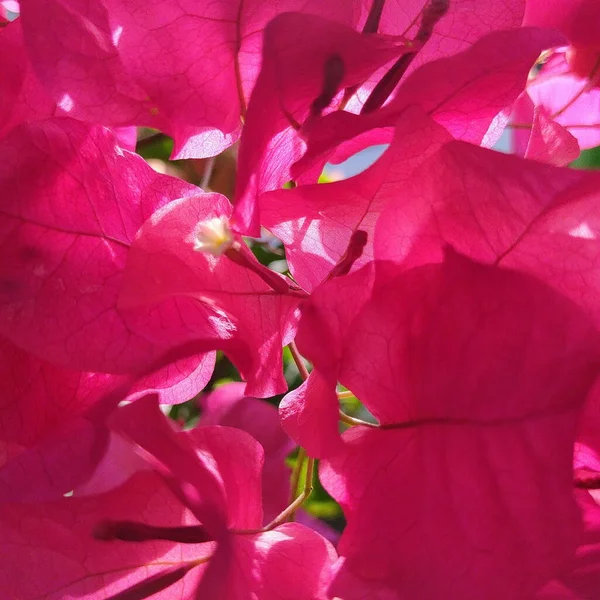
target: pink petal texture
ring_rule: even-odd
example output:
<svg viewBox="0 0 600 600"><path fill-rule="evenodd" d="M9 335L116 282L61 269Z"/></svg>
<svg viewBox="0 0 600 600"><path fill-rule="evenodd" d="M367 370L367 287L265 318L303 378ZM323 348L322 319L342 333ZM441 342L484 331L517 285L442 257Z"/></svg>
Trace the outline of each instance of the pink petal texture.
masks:
<svg viewBox="0 0 600 600"><path fill-rule="evenodd" d="M144 449L146 458L161 471L167 482L146 470L136 472L120 487L103 494L59 499L55 502L35 505L5 504L0 517L0 531L3 541L0 553L4 567L0 576L1 597L29 600L75 597L93 600L129 590L127 597L163 599L209 597L240 600L253 597L277 600L283 597L293 600L325 599L335 553L331 545L316 533L298 524L287 524L266 533L230 534L219 530L219 513L233 527L260 527L262 516L260 483L263 452L258 443L247 434L233 428L209 426L186 432L176 432L157 407L156 398L149 396L118 410L111 424ZM184 534L185 530L165 530L166 539L150 535L150 541L119 541L109 536L126 521L129 529L144 532L153 527L199 526L186 506L197 516L203 517L202 527L217 534L220 543L177 543L168 536ZM125 456L126 446L113 447L114 456ZM28 577L35 566L36 577Z"/></svg>
<svg viewBox="0 0 600 600"><path fill-rule="evenodd" d="M309 168L322 167L326 159L341 142L355 138L353 151L357 151L368 145L390 142L388 128L394 126L409 108L415 104L448 130L455 138L491 147L498 139L508 120L508 114L503 114L519 96L525 87L530 70L542 50L560 43L561 38L554 33L535 29L516 29L492 33L458 54L426 64L412 73L399 87L395 97L381 110L359 117L344 113L329 114L316 122L310 122L301 130L307 144L306 154L291 168L291 174L296 178L302 177ZM348 157L334 154L331 158L335 163Z"/></svg>
<svg viewBox="0 0 600 600"><path fill-rule="evenodd" d="M81 416L76 416L70 418L33 444L16 452L0 469L0 503L17 501L35 503L59 498L88 479L105 454L109 439L109 433L103 423Z"/></svg>
<svg viewBox="0 0 600 600"><path fill-rule="evenodd" d="M551 119L562 126L577 139L581 148L586 149L600 145L600 89L593 86L589 79L569 73L561 75L542 77L528 86L528 93L536 106L544 107Z"/></svg>
<svg viewBox="0 0 600 600"><path fill-rule="evenodd" d="M168 2L143 3L137 0L78 2L26 0L22 16L29 53L38 74L56 101L74 117L110 125L144 125L159 128L175 138L175 158L214 156L230 146L239 136L246 103L258 72L263 30L267 22L280 12L300 10L350 24L358 18L357 3L291 0L281 2L250 0L220 0L208 3L185 2L176 6ZM52 28L47 27L48 21L56 25Z"/></svg>
<svg viewBox="0 0 600 600"><path fill-rule="evenodd" d="M175 430L172 422L168 421L158 408L157 399L155 395L148 395L136 402L121 408L111 417L110 424L112 429L141 448L152 466L164 476L181 501L187 505L199 521L216 537L222 535L227 517L226 494L218 472L214 473L202 458L196 455L189 437Z"/></svg>
<svg viewBox="0 0 600 600"><path fill-rule="evenodd" d="M199 427L189 432L175 432L149 397L124 408L113 422L120 430L152 455L152 460L168 477L177 494L197 517L207 517L200 522L210 531L214 527L215 509L225 514L229 527L242 530L260 527L262 519L261 492L261 472L263 460L263 449L251 436L237 429L218 426ZM210 576L221 575L208 581L208 570L199 585L198 596L210 590L214 597L237 599L246 598L249 590L259 597L278 599L286 588L293 598L324 598L335 554L329 544L315 532L296 524L286 524L272 531L262 533L218 534L218 548L211 561L210 570L216 563L218 552L220 562ZM288 590L292 583L294 592Z"/></svg>
<svg viewBox="0 0 600 600"><path fill-rule="evenodd" d="M18 449L13 450L0 467L0 502L17 500L30 502L54 499L73 489L89 476L106 451L108 440L108 433L100 420L87 418L88 411L103 400L107 393L119 383L118 378L110 375L79 372L55 366L21 350L6 340L0 341L0 380L3 392L0 408L0 437L4 443L18 444Z"/></svg>
<svg viewBox="0 0 600 600"><path fill-rule="evenodd" d="M57 109L55 104L35 76L24 47L21 20L17 20L3 27L0 37L0 60L3 66L0 81L0 137L4 135L13 127L24 121L51 117Z"/></svg>
<svg viewBox="0 0 600 600"><path fill-rule="evenodd" d="M532 100L525 92L515 104L512 116L514 122L513 133L514 150L517 155L558 166L566 166L580 155L580 150L578 141L567 129L551 119L547 110L542 106L534 106Z"/></svg>
<svg viewBox="0 0 600 600"><path fill-rule="evenodd" d="M238 264L225 255L218 257L194 250L195 233L199 224L214 218L228 218L231 208L226 198L217 194L205 194L175 201L156 213L142 228L129 254L121 303L121 307L138 307L179 297L186 297L213 312L213 316L200 320L197 325L189 322L187 335L192 339L201 339L207 334L211 349L217 347L226 351L248 382L246 394L264 397L283 392L287 389L282 370L282 346L286 343L294 322L293 314L298 300L274 290L257 274L245 266ZM249 264L260 266L244 245L240 251ZM270 272L277 282L287 287L283 279ZM215 327L206 334L209 320Z"/></svg>
<svg viewBox="0 0 600 600"><path fill-rule="evenodd" d="M0 501L43 501L52 500L86 483L86 488L107 490L123 482L123 476L119 474L131 461L115 445L114 435L110 438L103 421L119 401L127 397L131 400L138 395L157 389L162 402L172 400L181 401L191 397L184 395L198 383L197 358L190 362L192 367L187 373L181 370L186 365L186 359L158 370L151 375L137 380L112 375L74 371L41 360L21 350L6 340L0 342L0 380L4 391L0 408L0 439L16 446L0 467ZM102 484L86 482L93 473L97 479L101 476L96 473L100 462L107 463ZM113 477L111 471L116 463L118 473Z"/></svg>
<svg viewBox="0 0 600 600"><path fill-rule="evenodd" d="M318 458L332 454L338 447L340 443L339 430L339 410L334 380L333 385L314 369L308 379L301 386L287 394L282 401L279 408L282 425L288 435L302 446L309 456Z"/></svg>
<svg viewBox="0 0 600 600"><path fill-rule="evenodd" d="M355 262L354 268L358 268L373 258L373 243L375 227L380 213L387 203L396 201L398 193L416 168L451 138L446 131L415 107L404 111L397 123L392 145L374 165L364 172L348 180L325 185L319 184L301 186L292 190L273 191L260 197L261 214L264 226L282 240L286 248L286 258L296 281L305 289L310 291L327 277L333 267L343 255L354 232L361 230L367 233L368 239L360 259Z"/></svg>
<svg viewBox="0 0 600 600"><path fill-rule="evenodd" d="M589 46L598 46L600 42L600 24L598 20L598 4L596 0L559 0L549 5L541 0L528 0L523 24L557 29L567 37L573 45L582 47Z"/></svg>
<svg viewBox="0 0 600 600"><path fill-rule="evenodd" d="M297 13L278 16L265 29L262 67L248 107L245 129L240 148L238 178L236 187L234 222L239 233L256 236L260 235L256 196L262 191L276 189L290 179L289 165L300 156L301 141L294 132L310 114L317 115L331 103L338 91L361 83L378 67L403 53L406 49L402 40L384 36L365 36L351 29L324 19L309 15Z"/></svg>
<svg viewBox="0 0 600 600"><path fill-rule="evenodd" d="M211 544L179 545L169 541L155 541L140 543L117 541L108 542L95 539L91 534L103 520L144 520L155 526L175 526L190 523L190 515L155 474L147 472L137 474L123 486L105 494L87 498L63 498L53 503L34 505L4 505L0 517L0 528L3 542L0 551L3 567L0 573L0 594L5 598L21 598L25 600L62 600L66 598L80 598L92 600L108 597L174 565L183 564L187 561L211 555ZM181 582L155 597L161 600L194 597L188 592L191 582ZM194 570L190 577L198 574Z"/></svg>
<svg viewBox="0 0 600 600"><path fill-rule="evenodd" d="M453 137L478 144L484 141L489 147L496 142L500 132L487 132L496 116L506 107L511 105L525 87L530 70L542 51L560 43L561 38L550 32L536 29L523 28L509 31L499 31L488 35L456 56L427 64L412 74L400 87L396 95L387 108L395 113L412 104L418 104L439 123L446 127Z"/></svg>
<svg viewBox="0 0 600 600"><path fill-rule="evenodd" d="M52 361L75 369L124 373L144 370L168 349L164 342L166 323L182 329L180 309L174 305L165 308L162 313L124 314L116 305L129 246L142 223L157 209L175 198L197 192L197 188L179 180L157 174L140 157L122 150L110 131L66 118L19 126L0 143L0 183L4 194L0 217L0 241L4 254L0 272L0 309L2 333L13 342L41 358L51 357ZM197 392L208 380L214 356L206 355L179 364L180 375L194 373Z"/></svg>
<svg viewBox="0 0 600 600"><path fill-rule="evenodd" d="M349 300L343 279L330 281L317 290L304 310L297 341L304 356L356 393L384 427L379 430L359 426L343 434L344 448L329 458L320 474L325 487L342 506L349 522L338 547L345 560L329 593L345 598L364 598L352 584L353 576L389 586L402 598L527 598L566 568L578 542L579 517L572 493L572 451L579 413L598 372L600 337L587 316L567 299L529 275L474 263L447 249L445 262L404 271L389 264L375 263L345 278L372 291L350 320L338 314L337 307ZM328 339L340 360L324 360L323 339Z"/></svg>
<svg viewBox="0 0 600 600"><path fill-rule="evenodd" d="M96 0L91 2L52 0L25 0L20 18L22 22L25 42L31 62L37 75L51 96L63 110L73 117L109 125L119 126L137 124L158 127L164 122L156 105L148 94L130 75L118 52L118 26L110 23L109 14L103 2ZM47 27L48 23L53 23L53 27Z"/></svg>
<svg viewBox="0 0 600 600"><path fill-rule="evenodd" d="M462 52L487 34L495 31L515 28L521 25L526 0L495 1L483 3L473 0L387 0L382 3L382 18L378 29L379 33L404 36L411 40L418 39L417 33L425 12L441 13L441 17L433 26L428 28L429 38L422 47L422 41L415 42L419 50L413 58L407 70L409 74L424 64ZM357 92L347 105L348 111L359 112L377 83L387 73L387 66L375 73Z"/></svg>
<svg viewBox="0 0 600 600"><path fill-rule="evenodd" d="M595 597L597 593L597 584L599 575L600 529L600 507L595 499L586 491L579 491L576 495L583 514L584 522L584 534L577 552L568 572L559 579L546 587L536 596L536 600L587 600Z"/></svg>
<svg viewBox="0 0 600 600"><path fill-rule="evenodd" d="M268 523L287 507L290 489L290 471L285 462L288 455L296 446L282 429L276 407L262 400L245 396L244 383L228 383L207 394L201 396L199 400L202 410L200 426L220 425L237 428L249 433L262 445L265 454L262 475L263 505L264 513L263 522Z"/></svg>
<svg viewBox="0 0 600 600"><path fill-rule="evenodd" d="M234 571L232 580L227 582L228 591L221 596L227 600L245 600L250 597L254 597L266 600L304 600L308 598L316 600L325 600L329 598L327 591L331 576L332 564L336 557L333 547L320 535L308 528L296 523L287 523L272 531L252 536L235 536L234 547L238 568Z"/></svg>
<svg viewBox="0 0 600 600"><path fill-rule="evenodd" d="M112 431L111 430L106 450L102 458L96 466L91 476L82 483L76 486L73 491L73 496L92 496L104 493L119 487L129 480L133 475L141 471L151 470L149 464L142 458L129 441Z"/></svg>
<svg viewBox="0 0 600 600"><path fill-rule="evenodd" d="M194 524L189 514L155 474L139 473L119 489L96 497L63 499L55 503L31 507L20 505L5 505L0 521L3 543L0 553L4 567L0 576L0 593L5 597L27 600L77 598L94 600L123 591L151 577L179 567L192 567L185 579L151 596L160 600L192 600L197 597L195 589L205 566L194 563L211 556L214 551L213 544L178 544L168 541L154 541L139 543L95 540L91 535L100 522L144 519L154 526L173 526ZM253 594L262 599L326 600L325 592L335 554L331 546L317 534L297 524L287 524L273 531L255 536L239 536L232 546L237 565L230 580L220 582L219 597L225 600L242 600ZM30 577L35 567L36 577Z"/></svg>
<svg viewBox="0 0 600 600"><path fill-rule="evenodd" d="M506 1L494 0L484 3L473 0L452 0L448 2L431 2L427 0L385 0L379 29L380 33L392 35L402 35L412 39L416 32L422 12L426 6L434 4L447 4L447 12L436 24L430 38L415 58L411 66L412 71L423 64L461 52L490 32L520 27L526 4L525 0L512 0ZM363 87L358 94L358 99L364 101L372 85Z"/></svg>
<svg viewBox="0 0 600 600"><path fill-rule="evenodd" d="M374 254L377 258L393 260L406 266L442 261L444 244L450 244L458 251L476 260L526 271L545 281L585 308L596 322L600 324L600 307L598 303L598 224L595 216L600 180L598 173L559 168L521 159L457 142L450 142L414 172L412 178L396 189L396 201L387 205L379 218L374 241Z"/></svg>
<svg viewBox="0 0 600 600"><path fill-rule="evenodd" d="M26 446L31 445L50 431L59 428L64 422L66 417L73 417L81 414L100 399L103 393L113 385L113 376L75 371L55 366L21 350L6 340L0 340L0 379L4 392L0 401L0 438Z"/></svg>

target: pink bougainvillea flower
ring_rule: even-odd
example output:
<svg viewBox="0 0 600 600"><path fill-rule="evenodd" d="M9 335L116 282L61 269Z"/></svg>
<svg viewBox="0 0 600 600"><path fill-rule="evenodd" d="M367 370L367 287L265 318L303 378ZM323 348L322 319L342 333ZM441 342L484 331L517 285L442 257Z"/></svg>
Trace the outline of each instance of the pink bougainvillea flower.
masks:
<svg viewBox="0 0 600 600"><path fill-rule="evenodd" d="M508 121L511 106L525 88L530 70L542 50L560 42L562 38L551 32L528 28L491 33L459 54L428 63L412 73L399 87L395 97L381 109L360 117L344 112L331 113L316 121L309 121L301 131L307 145L306 153L291 169L292 177L303 182L320 171L327 160L337 163L347 159L349 155L373 144L391 142L393 128L409 107L417 105L451 133L454 138L491 147L498 139Z"/></svg>
<svg viewBox="0 0 600 600"><path fill-rule="evenodd" d="M6 340L0 340L0 383L3 391L0 403L0 443L18 444L19 448L0 468L0 501L15 500L36 501L59 497L71 490L91 472L104 453L109 435L101 423L93 422L86 418L86 411L100 400L115 384L113 376L93 373L83 373L51 365L21 350Z"/></svg>
<svg viewBox="0 0 600 600"><path fill-rule="evenodd" d="M405 36L409 39L414 39L420 23L421 18L426 7L444 6L445 13L435 24L430 37L410 63L409 72L428 62L453 55L466 49L490 32L515 28L521 26L526 0L511 0L507 2L495 0L483 3L473 0L387 0L380 3L372 3L383 5L378 31L384 34ZM359 89L357 95L348 104L349 110L358 110L362 106L376 83L384 74L385 70L380 70L368 82Z"/></svg>
<svg viewBox="0 0 600 600"><path fill-rule="evenodd" d="M573 496L572 453L578 415L599 370L600 335L584 312L566 298L529 275L477 264L447 249L445 263L406 270L378 260L355 273L324 283L304 306L298 336L299 349L332 384L339 380L359 397L380 422L380 428L360 426L343 433L344 446L326 461L320 475L327 490L342 506L349 522L338 547L344 560L330 593L350 600L366 597L353 582L356 578L395 590L398 598L527 598L564 570L578 543L579 519ZM367 289L356 298L351 291Z"/></svg>
<svg viewBox="0 0 600 600"><path fill-rule="evenodd" d="M277 408L263 400L245 396L245 384L235 382L226 384L207 394L202 395L199 400L202 411L200 422L200 426L220 425L238 428L249 433L260 443L264 450L264 464L262 473L263 507L263 519L266 524L272 521L287 505L290 492L290 471L285 462L287 456L296 446L281 428Z"/></svg>
<svg viewBox="0 0 600 600"><path fill-rule="evenodd" d="M227 353L248 383L246 394L265 398L288 389L282 372L282 347L293 337L294 311L298 301L284 278L260 265L243 242L234 240L227 224L231 211L229 200L218 194L203 194L173 202L156 212L141 229L129 254L120 306L126 308L153 306L179 298L186 298L213 311L215 319L219 319L221 329L210 337L212 347L218 347ZM193 323L188 323L188 339L201 339L204 322L199 321L200 331L195 331ZM216 257L225 248L224 254Z"/></svg>
<svg viewBox="0 0 600 600"><path fill-rule="evenodd" d="M2 75L0 79L0 138L5 135L8 131L20 123L50 118L69 114L51 98L36 76L30 63L23 41L21 20L17 19L3 28L0 38L0 61L3 66ZM122 127L113 129L122 147L131 151L135 150L137 132L135 127Z"/></svg>
<svg viewBox="0 0 600 600"><path fill-rule="evenodd" d="M497 32L488 35L458 55L428 64L419 69L400 86L395 97L386 108L394 114L413 104L418 104L457 139L490 146L496 142L502 130L496 118L504 109L509 108L525 87L530 69L542 51L559 43L562 39L554 33L532 28L523 28Z"/></svg>
<svg viewBox="0 0 600 600"><path fill-rule="evenodd" d="M524 93L515 103L512 115L513 123L513 150L516 154L527 158L560 166L565 166L577 158L581 152L578 141L568 130L552 119L547 109L543 106L535 106L528 94Z"/></svg>
<svg viewBox="0 0 600 600"><path fill-rule="evenodd" d="M526 10L523 22L526 25L556 29L566 36L573 45L579 47L597 47L600 51L600 22L598 18L598 5L597 0L558 0L549 5L542 0L527 0Z"/></svg>
<svg viewBox="0 0 600 600"><path fill-rule="evenodd" d="M4 505L0 519L3 543L0 552L5 567L0 575L0 591L3 597L27 600L61 600L69 596L93 600L109 597L175 565L191 564L199 556L198 545L177 545L170 541L158 540L137 544L120 541L111 542L110 552L106 542L94 539L92 534L100 521L130 521L144 518L156 526L175 528L189 523L193 519L157 474L148 471L136 474L122 487L98 496L63 498L51 503L33 505L15 504ZM169 592L182 594L184 583L177 583L159 598L173 598ZM203 544L199 547L207 554L211 552L210 544ZM35 568L35 577L30 576Z"/></svg>
<svg viewBox="0 0 600 600"><path fill-rule="evenodd" d="M317 458L330 455L340 446L339 427L339 407L335 387L315 369L301 386L290 392L284 397L279 407L282 425L287 434L303 447L309 456Z"/></svg>
<svg viewBox="0 0 600 600"><path fill-rule="evenodd" d="M3 66L0 81L0 138L4 135L13 127L24 121L51 117L56 109L56 105L48 95L33 72L23 45L21 20L17 20L3 27L0 37L0 60Z"/></svg>
<svg viewBox="0 0 600 600"><path fill-rule="evenodd" d="M600 48L596 61L578 72L574 71L568 63L569 50L555 52L550 58L547 65L543 65L539 74L528 84L526 93L536 107L543 108L551 121L559 125L576 138L582 150L600 145L600 89L598 85L600 78ZM532 121L526 118L522 122L519 115L514 117L517 127L527 127ZM534 131L531 138L536 136Z"/></svg>
<svg viewBox="0 0 600 600"><path fill-rule="evenodd" d="M598 505L596 492L592 492L596 498L586 491L578 490L576 496L583 515L584 525L584 533L575 557L565 574L547 586L536 596L536 600L588 600L596 596L598 588L598 578L600 574L600 506Z"/></svg>
<svg viewBox="0 0 600 600"><path fill-rule="evenodd" d="M493 31L511 29L521 25L526 4L525 0L511 0L504 2L496 0L483 4L474 0L450 0L447 12L436 25L434 32L417 59L417 63L423 63L463 51L485 35ZM386 0L379 30L382 33L393 35L406 35L409 30L416 27L417 17L427 3L422 0L411 0L407 2L400 0Z"/></svg>
<svg viewBox="0 0 600 600"><path fill-rule="evenodd" d="M239 137L246 104L258 72L262 41L262 32L267 22L280 12L301 10L351 25L359 18L361 3L340 1L330 2L291 0L280 2L257 0L223 0L207 3L186 3L175 6L169 2L146 3L136 0L95 0L91 3L27 0L23 5L22 19L28 50L36 71L52 96L71 116L108 125L145 125L161 129L175 138L174 156L178 158L214 156L229 146Z"/></svg>
<svg viewBox="0 0 600 600"><path fill-rule="evenodd" d="M199 597L241 600L253 595L261 599L324 600L335 553L329 544L317 534L299 524L289 523L267 532L260 531L262 518L260 483L263 450L247 433L227 427L205 427L186 433L176 433L150 397L123 408L114 425L140 444L169 485L151 472L139 472L120 488L99 496L65 498L55 503L35 506L6 505L0 518L3 564L7 567L0 576L0 592L7 597L56 600L71 595L90 600L110 595L119 598L193 599ZM49 566L47 570L38 568L35 578L24 576L37 564ZM236 529L252 530L256 533L234 533ZM231 532L221 531L221 518Z"/></svg>
<svg viewBox="0 0 600 600"><path fill-rule="evenodd" d="M282 429L276 407L263 400L245 396L244 384L235 382L222 385L214 391L201 396L199 400L202 410L199 426L221 425L236 427L251 434L263 447L265 454L262 474L263 506L263 521L268 524L289 504L291 471L284 461L296 445ZM340 533L300 508L295 514L296 521L314 530L333 543L337 544ZM294 409L299 402L291 400L292 392L282 401ZM333 440L339 439L336 428L333 432ZM337 429L337 410L333 418ZM319 422L316 418L312 425L318 426ZM332 407L331 403L324 403L324 407ZM283 426L288 429L284 420Z"/></svg>
<svg viewBox="0 0 600 600"><path fill-rule="evenodd" d="M443 247L449 243L458 251L478 261L505 266L533 274L581 305L600 325L600 305L598 301L600 285L598 266L600 227L596 214L600 185L600 174L592 171L578 171L529 161L459 142L450 142L413 172L412 177L396 188L396 201L386 205L377 222L374 244L374 257L400 263L406 267L443 260Z"/></svg>
<svg viewBox="0 0 600 600"><path fill-rule="evenodd" d="M594 147L600 144L600 31L599 6L596 0L560 0L548 6L540 0L528 0L524 24L556 29L566 37L570 46L557 52L550 58L550 62L559 62L561 69L543 64L541 71L528 87L528 93L535 105L544 107L552 120L561 125L576 137L582 149ZM532 121L518 122L526 127Z"/></svg>
<svg viewBox="0 0 600 600"><path fill-rule="evenodd" d="M211 597L235 600L245 598L254 593L261 598L277 600L284 590L294 599L302 600L306 598L325 599L325 591L330 579L331 562L335 554L330 545L316 533L300 525L287 524L268 531L261 530L263 517L261 489L261 474L264 458L264 450L251 436L240 430L227 427L200 427L189 432L175 433L150 397L122 409L114 421L116 428L151 454L152 460L166 476L172 487L217 542L217 548L199 585L196 597ZM220 532L222 518L227 529ZM214 562L219 554L220 563Z"/></svg>
<svg viewBox="0 0 600 600"><path fill-rule="evenodd" d="M0 184L3 194L0 216L0 242L4 255L0 270L0 309L2 333L11 341L41 358L74 369L120 373L144 371L170 348L165 342L165 328L186 329L187 325L181 322L183 308L176 305L165 307L162 313L141 314L121 312L116 305L129 246L141 225L154 211L175 198L198 193L198 189L180 180L157 174L138 156L122 150L109 130L68 119L57 119L18 126L0 142ZM208 354L195 357L195 365L188 356L180 367L180 383L197 393L210 377L215 355ZM195 378L187 382L182 380L193 372Z"/></svg>
<svg viewBox="0 0 600 600"><path fill-rule="evenodd" d="M0 386L4 390L0 404L0 444L12 446L11 456L2 461L0 468L0 501L45 501L59 497L77 487L90 476L101 460L115 462L115 458L106 458L106 452L118 442L110 439L104 420L121 400L126 399L130 401L150 391L157 392L162 403L182 402L194 396L212 374L211 361L198 361L197 357L179 360L156 369L150 374L140 377L129 377L76 371L46 362L20 349L7 340L0 340ZM105 475L104 488L109 490L108 479Z"/></svg>
<svg viewBox="0 0 600 600"><path fill-rule="evenodd" d="M345 252L353 233L359 230L365 231L368 236L367 243L360 258L354 263L354 268L360 267L373 258L373 235L379 214L387 202L395 202L405 180L411 177L412 172L444 143L451 139L447 132L416 108L405 110L396 124L395 137L391 146L375 164L364 172L348 180L324 185L318 184L300 186L292 190L283 190L267 193L261 196L260 205L263 224L284 242L286 249L286 258L296 281L309 292L326 278Z"/></svg>
<svg viewBox="0 0 600 600"><path fill-rule="evenodd" d="M310 115L318 116L327 108L341 90L360 84L378 67L407 51L407 47L402 39L375 35L367 36L342 25L314 16L299 13L280 15L270 23L265 30L262 67L248 107L247 117L239 155L239 172L236 188L234 224L241 233L258 236L260 227L255 198L260 192L279 188L290 178L289 167L300 155L302 144L295 131Z"/></svg>
<svg viewBox="0 0 600 600"><path fill-rule="evenodd" d="M538 53L550 40L545 33L534 30L495 33L482 40L470 50L454 57L426 65L409 77L394 100L380 111L364 116L336 113L325 116L321 123L332 135L316 130L317 147L309 150L312 155L298 171L315 166L313 162L331 150L336 139L360 134L367 129L395 126L394 141L383 157L368 170L351 179L326 185L305 185L292 190L275 191L260 196L262 223L284 242L291 271L299 284L309 291L324 279L346 249L351 233L359 229L366 231L370 238L356 267L360 266L373 257L372 245L373 235L380 212L388 204L399 213L404 227L411 229L419 215L421 200L428 201L421 191L405 193L404 182L410 180L417 186L422 183L424 168L413 176L418 165L451 138L446 130L439 127L410 104L418 103L456 136L479 142L494 129L494 116L517 99L525 83L530 67ZM504 53L500 59L497 51L499 38L512 41L519 50L513 55ZM496 86L499 77L493 67L500 67L502 62L505 94L498 96ZM530 42L528 57L523 57L517 40ZM390 251L395 252L405 245L390 242ZM484 58L488 55L499 59L496 63ZM470 89L478 98L474 100L466 90ZM460 181L459 172L449 175ZM407 235L395 237L406 241ZM440 194L443 185L440 179Z"/></svg>

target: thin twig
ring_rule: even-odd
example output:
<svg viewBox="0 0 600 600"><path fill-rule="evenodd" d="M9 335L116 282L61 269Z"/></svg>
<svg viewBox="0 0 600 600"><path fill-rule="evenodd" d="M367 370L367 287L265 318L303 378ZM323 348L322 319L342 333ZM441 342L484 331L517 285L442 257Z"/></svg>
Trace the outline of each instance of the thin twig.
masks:
<svg viewBox="0 0 600 600"><path fill-rule="evenodd" d="M206 160L205 164L201 182L200 183L200 187L205 191L209 188L216 161L216 157L211 157Z"/></svg>
<svg viewBox="0 0 600 600"><path fill-rule="evenodd" d="M300 478L301 472L306 458L306 454L304 449L300 447L297 455L296 462L294 469L292 473L290 485L290 489L289 504L293 503L296 497L298 490L298 485Z"/></svg>
<svg viewBox="0 0 600 600"><path fill-rule="evenodd" d="M269 531L286 522L293 519L294 514L310 496L313 490L314 460L313 458L308 458L306 464L307 464L304 488L300 495L283 511L272 521L268 525L264 527L263 531Z"/></svg>
<svg viewBox="0 0 600 600"><path fill-rule="evenodd" d="M296 345L295 341L292 341L288 346L292 355L294 361L303 380L307 380L309 376L309 373L305 365L302 357Z"/></svg>
<svg viewBox="0 0 600 600"><path fill-rule="evenodd" d="M351 426L364 426L372 428L378 428L381 427L377 424L372 423L359 419L350 416L345 413L341 410L339 410L339 417L341 421Z"/></svg>

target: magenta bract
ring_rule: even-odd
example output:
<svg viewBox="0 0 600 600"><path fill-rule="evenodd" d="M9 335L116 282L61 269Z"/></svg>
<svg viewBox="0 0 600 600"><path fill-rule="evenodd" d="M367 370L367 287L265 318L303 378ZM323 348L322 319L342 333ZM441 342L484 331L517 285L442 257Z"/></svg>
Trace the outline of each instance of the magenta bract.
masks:
<svg viewBox="0 0 600 600"><path fill-rule="evenodd" d="M358 599L344 574L380 581L408 597L438 598L445 593L462 598L492 597L527 597L566 567L578 541L578 514L572 495L572 452L578 416L597 373L600 337L585 313L550 288L527 275L473 263L449 250L444 263L404 271L389 264L375 262L342 280L325 283L304 307L299 332L300 349L318 368L353 391L379 420L382 430L358 427L344 434L344 447L330 455L321 476L325 486L344 508L348 522L338 549L346 560L333 585L333 594ZM354 311L338 310L353 297ZM367 288L362 299L350 290Z"/></svg>

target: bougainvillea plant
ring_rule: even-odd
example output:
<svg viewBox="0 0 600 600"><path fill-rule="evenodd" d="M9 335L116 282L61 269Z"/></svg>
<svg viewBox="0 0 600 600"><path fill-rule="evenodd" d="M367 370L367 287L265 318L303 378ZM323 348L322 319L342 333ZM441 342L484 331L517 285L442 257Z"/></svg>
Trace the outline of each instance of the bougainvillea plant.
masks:
<svg viewBox="0 0 600 600"><path fill-rule="evenodd" d="M0 4L0 600L594 600L600 598L600 172L581 168L580 154L600 144L600 2L594 0L23 0ZM384 153L367 165L366 151L379 144ZM362 164L358 175L345 172L349 158Z"/></svg>

